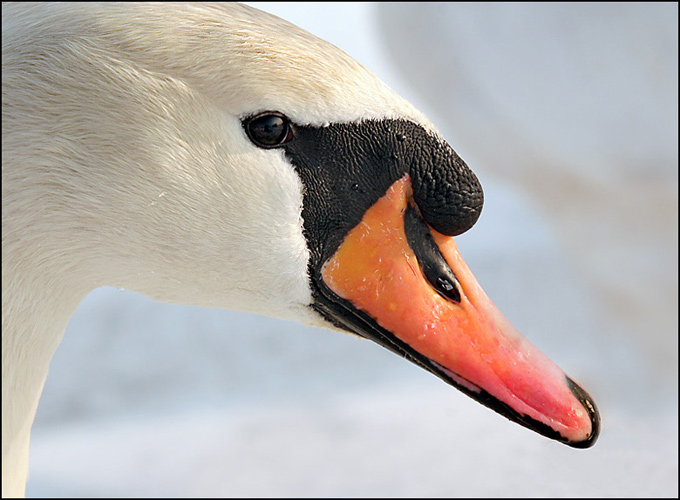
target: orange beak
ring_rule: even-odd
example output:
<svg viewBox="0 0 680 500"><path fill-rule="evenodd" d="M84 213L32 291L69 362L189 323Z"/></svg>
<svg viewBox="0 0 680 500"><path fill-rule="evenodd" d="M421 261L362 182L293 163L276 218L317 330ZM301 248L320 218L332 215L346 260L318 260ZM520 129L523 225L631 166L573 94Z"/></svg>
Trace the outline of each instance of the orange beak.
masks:
<svg viewBox="0 0 680 500"><path fill-rule="evenodd" d="M599 432L599 416L593 400L557 366L517 331L485 294L463 260L452 237L442 235L426 225L412 202L411 183L408 174L399 180L367 211L359 224L349 232L334 255L324 263L320 277L324 288L323 293L336 304L335 316L340 323L421 365L477 400L509 418L544 435L575 447L584 448L594 445Z"/></svg>

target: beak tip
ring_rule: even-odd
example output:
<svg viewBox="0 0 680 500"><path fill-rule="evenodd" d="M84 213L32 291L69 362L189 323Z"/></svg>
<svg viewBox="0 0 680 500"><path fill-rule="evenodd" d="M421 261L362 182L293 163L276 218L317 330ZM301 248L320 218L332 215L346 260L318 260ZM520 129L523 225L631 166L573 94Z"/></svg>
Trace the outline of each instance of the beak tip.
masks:
<svg viewBox="0 0 680 500"><path fill-rule="evenodd" d="M586 410L591 424L591 430L585 439L578 441L569 441L565 443L574 448L585 449L592 447L598 439L600 432L600 427L601 419L598 409L590 395L580 386L570 378L566 376L567 383L571 391Z"/></svg>

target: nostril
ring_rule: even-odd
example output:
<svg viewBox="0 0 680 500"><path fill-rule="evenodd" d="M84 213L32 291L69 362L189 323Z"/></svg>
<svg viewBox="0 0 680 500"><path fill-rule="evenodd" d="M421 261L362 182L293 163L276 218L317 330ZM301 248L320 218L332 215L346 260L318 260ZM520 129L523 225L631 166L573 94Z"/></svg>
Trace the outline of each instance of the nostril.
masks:
<svg viewBox="0 0 680 500"><path fill-rule="evenodd" d="M404 229L407 241L414 253L425 278L436 291L445 298L457 303L461 302L460 286L456 277L440 251L427 226L415 209L409 203L404 214Z"/></svg>

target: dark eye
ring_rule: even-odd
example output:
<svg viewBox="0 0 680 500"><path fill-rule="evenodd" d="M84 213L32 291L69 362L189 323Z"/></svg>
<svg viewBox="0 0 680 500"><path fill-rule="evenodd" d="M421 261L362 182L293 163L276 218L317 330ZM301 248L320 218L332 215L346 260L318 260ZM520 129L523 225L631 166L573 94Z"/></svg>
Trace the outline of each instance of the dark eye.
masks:
<svg viewBox="0 0 680 500"><path fill-rule="evenodd" d="M293 134L290 122L285 116L279 113L271 112L266 112L249 118L244 121L244 128L250 140L256 145L263 148L272 148L283 144L293 139Z"/></svg>

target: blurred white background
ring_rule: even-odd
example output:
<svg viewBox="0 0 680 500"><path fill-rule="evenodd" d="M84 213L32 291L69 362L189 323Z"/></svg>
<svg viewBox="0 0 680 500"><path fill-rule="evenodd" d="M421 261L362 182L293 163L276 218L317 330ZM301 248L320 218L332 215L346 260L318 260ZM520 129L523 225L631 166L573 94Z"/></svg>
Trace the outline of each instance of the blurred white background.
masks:
<svg viewBox="0 0 680 500"><path fill-rule="evenodd" d="M465 259L490 297L518 328L592 394L604 418L601 439L592 450L574 450L548 440L505 420L412 364L367 341L297 324L234 312L159 304L131 292L103 288L92 293L77 311L53 362L34 426L28 496L130 496L610 496L678 496L678 225L678 7L676 3L536 4L284 3L253 3L341 47L426 113L479 177L487 195L483 215L474 229L456 239Z"/></svg>

